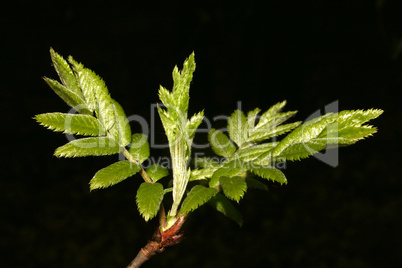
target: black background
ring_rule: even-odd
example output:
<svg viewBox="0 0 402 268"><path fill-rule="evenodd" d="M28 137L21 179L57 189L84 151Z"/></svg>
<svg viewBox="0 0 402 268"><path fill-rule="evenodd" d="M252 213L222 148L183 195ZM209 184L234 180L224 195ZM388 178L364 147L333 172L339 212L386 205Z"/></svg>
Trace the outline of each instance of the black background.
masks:
<svg viewBox="0 0 402 268"><path fill-rule="evenodd" d="M144 267L397 267L402 264L397 255L401 250L401 205L400 157L402 61L396 44L402 40L402 1L390 0L288 1L262 1L226 2L204 1L202 5L175 2L142 4L119 1L42 1L1 3L1 66L2 172L0 184L1 232L0 253L2 267L125 267L151 236L157 224L155 220L145 224L136 210L135 193L141 179L138 175L106 190L89 192L88 182L96 171L115 161L117 157L61 159L52 156L54 149L67 141L64 135L52 132L38 125L32 118L36 114L55 111L67 112L68 108L44 83L42 76L57 77L50 63L49 50L50 45L63 56L71 55L99 74L106 82L113 97L121 103L128 115L139 114L150 120L150 103L157 103L157 90L160 84L170 88L172 67L181 64L193 50L196 54L197 68L191 90L190 113L204 109L207 117L231 114L240 100L245 111L259 107L264 110L275 103L287 99L287 110L300 110L294 120L303 120L332 101L339 100L340 109L382 108L386 113L371 123L379 127L379 132L369 139L340 150L339 167L333 168L313 158L288 164L285 171L289 182L287 186L271 185L269 193L249 190L238 207L246 220L242 229L206 205L192 214L185 226L186 238L182 243L151 259ZM152 149L152 156L166 156L166 151ZM157 137L163 141L163 128L155 130ZM205 133L198 138L205 141Z"/></svg>

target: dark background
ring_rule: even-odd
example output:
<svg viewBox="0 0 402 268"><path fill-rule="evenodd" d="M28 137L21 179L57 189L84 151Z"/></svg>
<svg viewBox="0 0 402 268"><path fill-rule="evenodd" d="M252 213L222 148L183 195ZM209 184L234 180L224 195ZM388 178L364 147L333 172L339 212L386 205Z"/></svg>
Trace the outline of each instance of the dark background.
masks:
<svg viewBox="0 0 402 268"><path fill-rule="evenodd" d="M208 118L219 114L230 115L240 100L245 111L259 107L264 110L278 101L288 100L287 110L300 110L294 120L303 120L332 101L339 100L340 109L382 108L386 113L371 123L379 127L379 132L367 140L340 150L340 166L333 168L313 158L288 164L285 171L289 182L287 186L270 185L269 193L250 190L238 206L246 221L242 229L206 205L193 213L185 226L186 238L182 243L151 259L144 267L399 267L402 263L397 255L401 252L402 202L400 172L402 52L402 1L348 0L328 1L251 1L223 3L204 1L202 5L175 2L142 4L119 1L42 1L1 3L1 66L2 173L0 183L0 261L2 267L125 267L150 237L157 224L155 220L145 224L136 210L135 193L141 179L138 175L106 190L89 192L88 182L96 171L115 161L117 157L61 159L52 156L54 149L67 141L64 135L52 132L36 124L32 117L43 112L68 111L67 107L44 83L41 76L58 77L50 64L49 46L65 56L71 55L104 78L113 97L121 103L127 115L138 114L150 119L150 104L157 102L158 84L171 88L171 71L175 64L180 65L193 50L196 54L197 68L192 86L190 113L204 109ZM167 151L152 149L152 156L165 156ZM156 134L163 142L163 131L160 127Z"/></svg>

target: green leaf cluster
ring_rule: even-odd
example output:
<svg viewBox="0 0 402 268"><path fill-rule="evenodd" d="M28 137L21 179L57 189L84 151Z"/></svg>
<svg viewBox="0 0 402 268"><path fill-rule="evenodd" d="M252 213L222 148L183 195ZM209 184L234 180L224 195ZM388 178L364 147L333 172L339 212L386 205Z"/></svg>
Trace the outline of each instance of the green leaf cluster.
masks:
<svg viewBox="0 0 402 268"><path fill-rule="evenodd" d="M91 190L110 187L140 172L146 182L144 186L140 187L137 194L137 202L140 213L147 220L156 215L163 195L158 194L163 191L162 184L153 183L169 174L164 167L154 165L148 169L150 176L144 171L141 165L150 155L150 150L147 136L140 133L132 134L128 120L122 107L116 100L112 99L103 80L91 70L74 60L71 56L66 60L51 48L50 53L53 64L61 82L45 77L43 78L53 91L72 108L74 112L68 113L57 112L40 114L35 116L36 121L42 125L54 131L81 136L57 148L54 154L59 157L76 157L109 155L122 153L127 160L118 161L96 172L89 184ZM147 195L152 191L156 192L152 195Z"/></svg>
<svg viewBox="0 0 402 268"><path fill-rule="evenodd" d="M218 210L237 222L241 225L242 221L240 215L233 205L229 200L239 202L249 188L267 190L266 185L252 177L253 175L282 184L286 184L287 180L283 172L276 167L279 162L290 160L297 160L305 158L325 149L348 145L371 135L376 132L376 128L364 123L379 116L383 111L377 109L346 111L321 116L305 122L283 123L296 114L297 111L281 112L287 102L283 101L274 105L260 116L261 110L257 108L245 114L237 109L228 119L228 135L219 130L213 129L209 132L208 137L212 149L222 160L220 164L210 158L204 158L196 159L196 164L198 168L192 171L190 181L207 181L209 187L223 192L217 197L210 197L210 202ZM290 132L283 140L277 141L271 138ZM207 194L202 200L206 200Z"/></svg>
<svg viewBox="0 0 402 268"><path fill-rule="evenodd" d="M188 117L189 91L196 65L193 52L184 62L182 70L175 66L172 73L173 87L171 91L160 85L159 96L162 104L157 108L169 143L172 167L173 186L165 189L160 180L169 175L169 171L161 165L155 163L144 170L143 164L150 156L150 148L147 136L141 133L132 133L128 120L123 109L117 101L112 99L104 82L97 74L76 61L71 56L66 60L51 48L51 59L60 81L44 77L45 81L55 93L73 109L74 113L43 113L35 116L36 121L45 127L57 132L80 136L56 149L54 154L59 157L77 157L122 154L126 159L114 163L96 172L89 184L91 190L106 188L117 184L137 173L141 175L144 181L137 190L136 201L139 212L146 221L156 216L162 205L165 194L172 192L173 203L168 217L169 223L174 223L178 216L185 216L204 204L208 203L218 211L241 225L243 221L236 205L251 188L267 191L266 180L285 185L287 180L283 172L277 168L279 162L303 159L323 150L350 145L375 133L377 129L365 123L380 116L383 111L378 109L343 111L336 113L329 113L305 122L284 123L297 113L294 111L282 111L287 101L277 103L264 112L257 108L246 113L236 109L227 120L227 131L212 129L208 134L208 140L213 152L218 156L219 161L215 158L204 157L195 159L195 168L190 168L191 148L196 130L204 119L203 111ZM277 137L287 133L280 142ZM187 185L191 181L192 188Z"/></svg>

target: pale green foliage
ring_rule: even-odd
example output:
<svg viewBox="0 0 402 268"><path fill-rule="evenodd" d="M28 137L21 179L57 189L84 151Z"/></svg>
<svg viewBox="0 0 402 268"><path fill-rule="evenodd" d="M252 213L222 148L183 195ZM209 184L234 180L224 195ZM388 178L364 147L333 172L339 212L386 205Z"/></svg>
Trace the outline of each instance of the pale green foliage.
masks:
<svg viewBox="0 0 402 268"><path fill-rule="evenodd" d="M185 214L186 214L196 209L210 200L210 199L219 191L213 188L208 188L201 185L197 185L193 187L184 200L181 206L180 213Z"/></svg>
<svg viewBox="0 0 402 268"><path fill-rule="evenodd" d="M140 166L129 161L125 160L124 161L120 161L112 164L98 171L94 176L90 182L90 189L92 190L100 188L105 188L116 184L132 176L138 172L141 168Z"/></svg>
<svg viewBox="0 0 402 268"><path fill-rule="evenodd" d="M61 84L59 82L49 78L45 77L44 78L44 79L47 83L59 97L63 100L71 107L75 109L81 113L84 114L92 115L92 113L87 106L84 101L81 95L82 94L77 93L73 91Z"/></svg>
<svg viewBox="0 0 402 268"><path fill-rule="evenodd" d="M131 143L130 147L128 151L139 163L143 163L150 155L150 150L148 140L146 135L139 133L137 133L132 135Z"/></svg>
<svg viewBox="0 0 402 268"><path fill-rule="evenodd" d="M343 111L332 114L330 113L311 120L300 126L286 137L268 154L262 156L262 158L272 157L278 160L300 160L328 147L344 146L353 144L357 141L369 136L376 132L376 128L369 125L363 125L364 123L381 115L383 111L376 109L371 109L364 111L360 110L354 111Z"/></svg>
<svg viewBox="0 0 402 268"><path fill-rule="evenodd" d="M205 157L195 159L195 167L191 168L189 164L192 143L197 129L204 117L203 111L188 117L189 91L195 68L194 52L185 60L181 72L176 65L172 72L173 86L172 91L160 86L159 97L163 105L157 107L168 140L172 164L173 187L164 189L163 184L156 182L169 175L169 170L158 164L153 164L144 171L142 163L150 157L150 149L147 136L140 133L132 134L128 120L121 105L111 97L104 81L94 72L69 56L67 61L51 48L50 52L53 65L61 81L43 78L53 91L79 114L51 113L40 114L34 117L37 122L51 130L76 135L91 136L74 140L56 149L54 154L59 157L101 156L121 153L128 159L116 162L96 172L90 183L90 190L106 188L121 182L137 173L141 174L145 181L137 190L136 201L139 212L146 221L156 216L161 206L165 194L172 192L173 198L172 207L167 218L169 224L173 224L179 215L185 216L207 202L217 210L242 226L243 221L239 212L230 200L239 202L250 188L267 191L266 181L255 178L258 177L281 184L286 184L287 180L283 172L275 167L277 162L291 160L300 160L323 150L352 144L371 135L376 132L376 128L365 123L378 117L384 111L376 109L349 111L328 114L315 118L304 123L298 122L284 124L288 119L295 115L296 111L281 112L287 101L277 103L260 115L261 109L257 108L246 113L236 109L228 119L228 134L213 128L208 135L209 142L214 153L219 156L219 160ZM280 141L272 138L291 132ZM189 180L198 185L188 188Z"/></svg>
<svg viewBox="0 0 402 268"><path fill-rule="evenodd" d="M56 113L48 113L36 115L35 118L37 122L46 127L52 130L70 134L75 134L87 136L99 136L102 130L98 120L92 116L88 115L59 113L55 112Z"/></svg>
<svg viewBox="0 0 402 268"><path fill-rule="evenodd" d="M34 117L40 124L52 130L65 133L94 137L88 138L75 139L56 149L54 154L59 157L70 157L99 156L115 154L123 152L127 155L125 147L131 143L131 129L124 111L118 102L112 99L104 82L99 76L76 61L70 56L67 61L51 48L50 53L53 64L61 82L45 77L46 82L67 104L75 109L79 114L52 113L40 114ZM114 185L135 174L142 169L138 162L143 162L149 155L149 146L145 136L145 140L137 152L135 146L131 146L130 152L131 156L129 161L120 161L98 171L90 182L90 189L105 188ZM133 135L134 143L138 144L137 136Z"/></svg>
<svg viewBox="0 0 402 268"><path fill-rule="evenodd" d="M143 182L138 189L136 197L137 206L140 213L146 221L156 216L159 210L163 197L164 192L163 191L163 185L159 183L149 183Z"/></svg>
<svg viewBox="0 0 402 268"><path fill-rule="evenodd" d="M95 156L110 155L119 153L121 151L121 147L118 146L113 139L106 137L97 137L95 138L83 138L74 140L70 142L63 146L56 148L54 155L61 157L74 157Z"/></svg>

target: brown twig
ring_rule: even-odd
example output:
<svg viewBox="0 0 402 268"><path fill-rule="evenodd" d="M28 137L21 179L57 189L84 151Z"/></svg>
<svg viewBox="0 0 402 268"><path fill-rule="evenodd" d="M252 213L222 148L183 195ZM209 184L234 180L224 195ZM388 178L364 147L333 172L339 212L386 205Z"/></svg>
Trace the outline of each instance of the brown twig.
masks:
<svg viewBox="0 0 402 268"><path fill-rule="evenodd" d="M165 247L171 246L181 242L184 236L184 233L179 231L185 221L185 216L180 216L176 221L170 228L166 230L161 232L161 228L159 226L153 236L152 240L147 243L145 247L141 248L137 255L134 259L126 268L137 268L139 267L157 253L160 253L164 251Z"/></svg>

